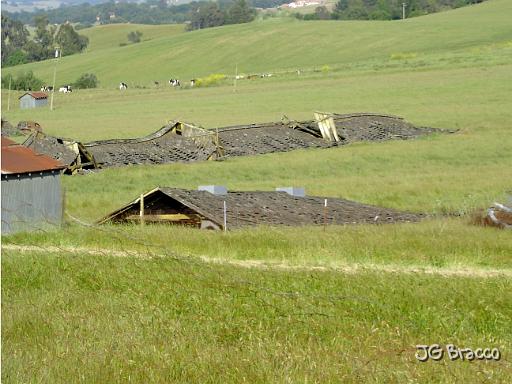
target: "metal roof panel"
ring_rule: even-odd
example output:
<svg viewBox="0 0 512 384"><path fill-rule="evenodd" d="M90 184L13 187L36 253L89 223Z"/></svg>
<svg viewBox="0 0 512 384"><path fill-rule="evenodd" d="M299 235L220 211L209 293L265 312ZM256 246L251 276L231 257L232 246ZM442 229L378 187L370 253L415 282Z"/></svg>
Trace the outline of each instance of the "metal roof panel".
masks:
<svg viewBox="0 0 512 384"><path fill-rule="evenodd" d="M39 154L35 152L31 149L20 145L9 139L2 137L1 140L1 173L6 174L27 173L54 170L59 170L65 168L63 164L45 155Z"/></svg>

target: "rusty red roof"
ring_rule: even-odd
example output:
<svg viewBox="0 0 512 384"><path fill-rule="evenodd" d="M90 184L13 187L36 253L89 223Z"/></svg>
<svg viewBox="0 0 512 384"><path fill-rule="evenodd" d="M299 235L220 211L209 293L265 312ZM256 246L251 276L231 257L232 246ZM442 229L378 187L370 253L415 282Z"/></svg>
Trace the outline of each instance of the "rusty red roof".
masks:
<svg viewBox="0 0 512 384"><path fill-rule="evenodd" d="M19 97L20 98L28 94L29 95L36 99L44 99L48 97L48 96L46 93L42 92L26 92L26 93Z"/></svg>
<svg viewBox="0 0 512 384"><path fill-rule="evenodd" d="M65 168L64 165L48 156L34 152L32 149L20 145L9 139L2 137L1 140L1 173L6 174L27 173L54 170L59 170Z"/></svg>

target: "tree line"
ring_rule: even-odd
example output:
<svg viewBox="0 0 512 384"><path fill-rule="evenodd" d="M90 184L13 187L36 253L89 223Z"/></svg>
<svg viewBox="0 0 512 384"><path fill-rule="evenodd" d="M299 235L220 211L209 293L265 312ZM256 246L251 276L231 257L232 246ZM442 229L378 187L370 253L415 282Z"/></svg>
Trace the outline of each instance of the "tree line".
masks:
<svg viewBox="0 0 512 384"><path fill-rule="evenodd" d="M70 24L50 25L47 15L39 15L34 18L35 31L32 39L26 27L22 22L1 15L2 26L1 35L1 63L3 67L17 65L35 61L39 61L54 57L57 46L62 56L69 55L83 51L88 46L88 38L84 36L79 35Z"/></svg>
<svg viewBox="0 0 512 384"><path fill-rule="evenodd" d="M237 0L231 1L221 0L216 2L202 2L191 14L190 21L186 28L189 30L194 30L230 24L235 24L246 23L255 19L256 11L254 8L250 7L246 0Z"/></svg>
<svg viewBox="0 0 512 384"><path fill-rule="evenodd" d="M245 7L240 5L238 0L194 1L186 4L174 5L168 5L165 0L149 0L142 3L110 2L92 5L87 3L76 5L65 6L55 9L44 11L11 13L5 12L1 13L25 24L33 24L34 16L46 15L51 23L61 24L67 22L80 24L79 28L89 27L98 22L102 24L121 23L148 24L160 24L183 23L196 20L196 14L210 10L209 19L215 20L206 24L219 23L219 10L225 24L244 22L248 19L245 13ZM246 3L248 8L255 14L255 10ZM240 8L244 8L244 13L236 10ZM229 8L233 8L231 12L227 12Z"/></svg>
<svg viewBox="0 0 512 384"><path fill-rule="evenodd" d="M348 20L392 20L402 18L403 14L402 4L406 3L404 16L408 18L460 7L472 4L480 3L486 0L339 0L331 13L325 6L318 6L313 14L295 14L295 17L306 20L323 20L327 19Z"/></svg>

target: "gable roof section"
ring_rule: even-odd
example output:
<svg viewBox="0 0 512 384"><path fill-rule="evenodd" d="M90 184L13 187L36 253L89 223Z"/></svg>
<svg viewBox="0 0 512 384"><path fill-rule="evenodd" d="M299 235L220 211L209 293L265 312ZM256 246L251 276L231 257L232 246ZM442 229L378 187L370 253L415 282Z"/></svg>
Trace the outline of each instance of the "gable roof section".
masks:
<svg viewBox="0 0 512 384"><path fill-rule="evenodd" d="M1 174L12 174L38 172L63 169L64 165L48 156L34 152L32 149L20 145L9 139L2 137L1 140Z"/></svg>
<svg viewBox="0 0 512 384"><path fill-rule="evenodd" d="M27 95L29 95L35 99L37 100L40 99L45 99L49 96L46 93L42 92L26 92L26 93L19 97L19 99Z"/></svg>
<svg viewBox="0 0 512 384"><path fill-rule="evenodd" d="M158 187L144 194L145 199L155 193L160 192L197 212L198 214L222 227L224 219L223 208L225 200L227 208L227 228L261 225L287 225L291 226L306 225L374 223L405 222L418 221L425 215L401 212L390 209L373 206L342 199L310 196L304 197L297 197L289 195L285 192L258 191L236 192L229 192L225 195L215 195L205 191L189 190L165 187ZM141 199L137 199L126 205L97 222L101 224L111 221L122 221L121 215L131 209L138 209ZM323 207L327 198L327 209Z"/></svg>

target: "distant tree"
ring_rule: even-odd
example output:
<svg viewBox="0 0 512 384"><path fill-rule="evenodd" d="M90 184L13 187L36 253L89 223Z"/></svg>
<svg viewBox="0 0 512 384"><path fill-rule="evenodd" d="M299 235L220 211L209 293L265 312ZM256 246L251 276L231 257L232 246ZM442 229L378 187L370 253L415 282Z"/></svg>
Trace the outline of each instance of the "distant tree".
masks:
<svg viewBox="0 0 512 384"><path fill-rule="evenodd" d="M336 12L343 12L347 10L349 5L349 0L339 0L336 4L334 9L335 9Z"/></svg>
<svg viewBox="0 0 512 384"><path fill-rule="evenodd" d="M7 67L9 66L13 66L27 63L28 62L28 58L26 53L22 50L21 49L17 49L7 56L3 65Z"/></svg>
<svg viewBox="0 0 512 384"><path fill-rule="evenodd" d="M227 23L232 24L246 23L252 21L256 14L255 9L251 8L248 3L244 0L235 0L232 5L228 8L227 13Z"/></svg>
<svg viewBox="0 0 512 384"><path fill-rule="evenodd" d="M72 25L68 24L64 24L60 26L55 37L55 44L60 47L63 55L70 55L76 53L82 52L87 46L89 41L87 37L80 35L73 29Z"/></svg>
<svg viewBox="0 0 512 384"><path fill-rule="evenodd" d="M128 40L133 43L139 43L143 34L142 32L138 31L131 31L127 36Z"/></svg>
<svg viewBox="0 0 512 384"><path fill-rule="evenodd" d="M368 19L368 11L364 4L363 0L351 0L350 5L346 12L347 18L350 19L354 20L356 19L361 20Z"/></svg>
<svg viewBox="0 0 512 384"><path fill-rule="evenodd" d="M52 57L52 50L44 47L40 44L34 41L30 41L25 45L24 49L27 55L27 61L30 62L45 60Z"/></svg>
<svg viewBox="0 0 512 384"><path fill-rule="evenodd" d="M315 13L316 19L321 20L326 20L331 19L331 15L328 9L324 6L320 6L315 8Z"/></svg>
<svg viewBox="0 0 512 384"><path fill-rule="evenodd" d="M38 90L43 86L43 81L35 76L32 71L18 73L16 78L10 74L6 75L2 77L1 83L2 88L7 88L9 85L9 78L11 81L11 89L16 90L22 90L26 91L31 90Z"/></svg>
<svg viewBox="0 0 512 384"><path fill-rule="evenodd" d="M85 73L77 80L73 83L74 88L82 89L95 88L98 86L98 82L97 77L93 74Z"/></svg>
<svg viewBox="0 0 512 384"><path fill-rule="evenodd" d="M52 31L48 30L49 21L47 15L43 14L44 15L39 15L34 17L34 22L36 29L35 34L35 38L34 40L44 48L51 51L53 47L52 48L53 40L53 36Z"/></svg>
<svg viewBox="0 0 512 384"><path fill-rule="evenodd" d="M191 15L191 19L189 24L187 27L188 30L193 30L219 26L225 24L225 18L224 14L220 9L217 3L211 2L206 3L201 3L198 8L193 11Z"/></svg>
<svg viewBox="0 0 512 384"><path fill-rule="evenodd" d="M3 66L21 64L20 59L23 52L21 51L28 41L29 36L29 32L21 22L13 20L3 15L2 14L1 19L2 28L1 29L1 62ZM7 59L12 55L16 56L10 60Z"/></svg>

